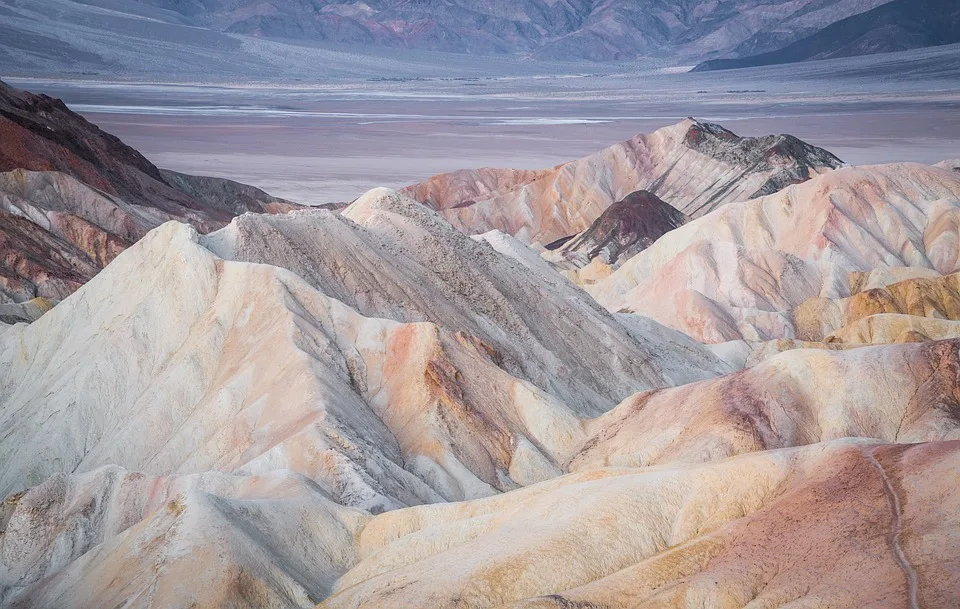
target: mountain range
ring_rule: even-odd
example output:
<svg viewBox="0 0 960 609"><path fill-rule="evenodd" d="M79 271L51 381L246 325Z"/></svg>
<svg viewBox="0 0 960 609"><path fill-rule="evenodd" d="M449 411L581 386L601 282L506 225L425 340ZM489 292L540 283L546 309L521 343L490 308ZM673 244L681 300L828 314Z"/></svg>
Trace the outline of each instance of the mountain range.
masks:
<svg viewBox="0 0 960 609"><path fill-rule="evenodd" d="M951 0L894 0L871 10L842 19L811 35L769 52L732 59L713 59L698 64L693 71L704 71L781 64L812 60L855 56L950 44L960 42L960 6Z"/></svg>
<svg viewBox="0 0 960 609"><path fill-rule="evenodd" d="M396 191L377 187L341 209L304 208L237 183L167 172L54 100L3 86L0 124L5 240L0 267L7 280L0 324L0 607L520 608L825 606L952 609L960 603L960 175L956 163L848 166L827 151L784 134L745 139L714 123L690 119L560 166L542 170L464 169ZM89 274L52 281L65 252L87 262ZM91 237L64 229L63 214Z"/></svg>
<svg viewBox="0 0 960 609"><path fill-rule="evenodd" d="M14 0L0 1L0 53L12 66L61 72L106 72L131 70L130 53L142 58L138 70L168 72L187 58L231 71L242 56L253 72L276 60L307 61L311 45L362 55L374 49L505 56L551 62L595 62L641 60L694 64L722 57L747 63L701 63L701 69L861 54L955 42L956 34L949 0L923 0L913 12L904 1L868 0L753 0L737 3L690 0L656 0L639 4L623 0L371 0L364 2L253 0L49 0L41 4ZM945 22L935 17L946 10Z"/></svg>
<svg viewBox="0 0 960 609"><path fill-rule="evenodd" d="M879 4L879 0L842 0L838 2L759 0L733 10L727 5L680 0L658 0L641 4L616 0L524 1L487 0L421 1L390 0L350 3L320 1L291 3L247 0L220 0L188 2L161 0L146 0L142 3L173 12L188 23L228 32L276 38L309 38L341 43L371 44L468 53L530 53L541 59L583 59L601 61L663 54L664 48L685 47L687 53L710 53L746 43L761 48L764 43L755 37L773 24L801 28L815 28Z"/></svg>

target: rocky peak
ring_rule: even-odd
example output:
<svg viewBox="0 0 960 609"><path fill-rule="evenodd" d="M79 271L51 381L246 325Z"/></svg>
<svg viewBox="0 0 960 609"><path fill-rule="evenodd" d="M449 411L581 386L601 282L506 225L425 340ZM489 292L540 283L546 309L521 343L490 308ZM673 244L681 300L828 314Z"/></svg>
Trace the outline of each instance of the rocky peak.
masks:
<svg viewBox="0 0 960 609"><path fill-rule="evenodd" d="M769 177L747 198L752 198L774 193L791 184L800 183L826 170L839 168L845 165L840 159L825 149L809 144L789 134L768 135L756 137L742 137L717 124L688 119L690 123L683 140L684 145L692 150L738 169L745 175L749 174L770 173ZM710 206L716 199L724 194L724 190L718 188L705 205Z"/></svg>
<svg viewBox="0 0 960 609"><path fill-rule="evenodd" d="M608 207L588 229L568 242L563 248L564 255L576 253L584 254L590 260L600 255L607 264L615 264L620 260L628 258L652 245L662 235L684 224L688 219L685 215L652 193L646 190L638 190Z"/></svg>

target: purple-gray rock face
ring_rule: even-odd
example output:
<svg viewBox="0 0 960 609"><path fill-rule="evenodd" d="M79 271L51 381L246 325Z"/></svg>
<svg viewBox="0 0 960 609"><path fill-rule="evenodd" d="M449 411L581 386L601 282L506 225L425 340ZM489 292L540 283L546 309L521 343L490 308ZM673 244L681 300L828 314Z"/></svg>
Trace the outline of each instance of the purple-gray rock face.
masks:
<svg viewBox="0 0 960 609"><path fill-rule="evenodd" d="M857 56L950 44L960 42L960 5L954 0L895 0L866 12L847 17L795 42L764 53L745 55L741 52L733 58L708 60L696 66L693 71L708 71L790 63L803 61Z"/></svg>
<svg viewBox="0 0 960 609"><path fill-rule="evenodd" d="M836 21L882 4L884 0L837 0L827 3L816 0L754 0L737 4L700 2L695 0L654 0L641 3L625 0L389 0L362 2L261 0L141 0L137 3L166 11L171 22L190 24L225 32L281 39L307 39L340 43L483 54L528 54L540 59L609 61L664 54L703 59L743 47L748 54L777 48ZM92 4L106 4L109 0L92 0ZM766 35L776 29L777 36Z"/></svg>

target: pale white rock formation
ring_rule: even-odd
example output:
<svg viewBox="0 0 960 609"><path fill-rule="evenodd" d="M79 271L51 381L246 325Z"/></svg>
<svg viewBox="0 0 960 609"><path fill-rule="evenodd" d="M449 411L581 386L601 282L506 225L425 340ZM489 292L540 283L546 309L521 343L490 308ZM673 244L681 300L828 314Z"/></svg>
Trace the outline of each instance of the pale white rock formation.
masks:
<svg viewBox="0 0 960 609"><path fill-rule="evenodd" d="M579 319L600 340L659 363L710 361L703 347L645 317L606 313L590 303L533 251L501 232L468 239L416 204L385 190L361 199L341 217L322 211L242 218L205 238L184 224L166 223L116 258L102 273L31 325L13 325L0 334L0 480L4 491L34 487L9 497L0 508L0 603L12 607L167 606L321 607L567 607L568 601L606 605L628 599L651 607L691 596L716 609L793 598L855 607L879 597L898 607L914 593L923 607L947 608L956 601L956 565L958 496L940 483L960 472L958 437L957 342L899 345L843 351L792 350L738 374L640 393L593 421L558 396L591 378L575 367L556 369L579 379L551 380L548 390L509 371L505 353L524 355L549 371L545 332L566 332L565 341L588 341L572 321ZM912 448L846 441L787 449L851 434L899 442L938 441ZM368 317L316 288L354 296L356 306L399 318ZM564 297L567 326L536 318ZM236 258L268 257L305 275L268 263L225 259L211 250ZM869 573L871 586L850 590L851 573ZM898 527L903 560L889 550L891 528ZM373 518L333 502L391 512ZM909 570L928 585L911 590ZM721 458L773 447L781 451ZM153 472L132 474L109 464Z"/></svg>
<svg viewBox="0 0 960 609"><path fill-rule="evenodd" d="M960 172L960 158L956 159L950 159L942 161L936 164L936 166L946 169L955 171Z"/></svg>
<svg viewBox="0 0 960 609"><path fill-rule="evenodd" d="M505 370L555 395L577 412L590 415L610 409L631 387L677 385L727 370L694 342L677 334L677 344L666 345L626 332L622 324L515 240L504 234L474 241L453 228L438 215L401 194L385 189L374 189L339 214L320 211L302 211L282 216L241 216L228 227L203 238L203 243L221 257L286 267L328 295L342 301L364 315L406 322L429 321L452 331L465 331L495 348Z"/></svg>
<svg viewBox="0 0 960 609"><path fill-rule="evenodd" d="M535 249L498 229L468 237L407 196L381 188L366 194L340 214L310 209L275 216L246 214L208 236L175 221L162 225L115 258L99 275L30 324L0 325L0 520L0 606L5 608L168 607L431 607L543 609L698 606L713 609L790 605L953 609L960 601L960 491L948 482L960 477L960 340L846 349L798 340L744 341L795 334L799 307L815 296L859 321L836 340L874 342L945 336L956 306L960 179L949 171L914 164L839 170L772 196L725 207L669 233L592 287L609 311L567 280ZM698 295L697 323L673 324L682 330L727 328L710 349L636 311L645 307L669 322L672 291ZM909 314L871 315L874 306L900 308ZM815 318L827 304L806 304Z"/></svg>
<svg viewBox="0 0 960 609"><path fill-rule="evenodd" d="M183 224L166 223L126 251L93 280L33 324L9 327L0 340L0 494L30 487L57 473L82 472L111 464L155 474L217 471L256 474L282 468L308 476L342 503L378 511L427 502L484 496L553 477L583 440L581 417L606 411L633 392L711 377L731 368L686 337L650 322L623 322L544 266L537 272L456 231L430 211L391 192L377 191L361 199L341 216L325 211L302 211L283 216L243 215L226 228L203 238Z"/></svg>
<svg viewBox="0 0 960 609"><path fill-rule="evenodd" d="M856 273L856 286L855 291L864 291L882 288L893 284L912 279L936 279L942 275L930 268L920 267L881 266L868 272Z"/></svg>
<svg viewBox="0 0 960 609"><path fill-rule="evenodd" d="M951 339L960 337L960 320L951 320L892 313L881 313L862 318L835 331L825 337L825 341L854 345L859 344L879 344Z"/></svg>
<svg viewBox="0 0 960 609"><path fill-rule="evenodd" d="M57 475L24 493L8 498L0 507L0 605L7 607L246 607L310 607L328 595L336 581L355 561L355 537L371 517L364 512L339 505L305 477L282 471L261 476L233 476L214 472L185 476L150 476L110 466L79 475Z"/></svg>
<svg viewBox="0 0 960 609"><path fill-rule="evenodd" d="M197 244L197 232L183 224L169 223L153 231L75 294L29 326L15 326L3 334L0 361L2 412L0 487L4 493L34 485L56 473L90 470L110 463L157 473L218 469L260 471L284 466L308 474L346 503L379 509L439 499L438 495L398 465L400 450L380 420L354 392L346 359L360 357L351 346L346 356L338 347L338 336L387 334L396 323L367 319L316 292L291 273L271 267L224 262Z"/></svg>
<svg viewBox="0 0 960 609"><path fill-rule="evenodd" d="M738 369L749 368L783 352L799 349L841 350L860 347L864 345L835 342L828 343L816 341L806 341L795 339L777 339L766 341L749 341L739 340L707 345L710 350L724 361Z"/></svg>
<svg viewBox="0 0 960 609"><path fill-rule="evenodd" d="M725 609L790 601L844 607L866 606L952 608L960 598L957 560L960 496L955 486L941 483L960 474L960 441L899 445L846 439L804 447L748 454L714 463L690 466L603 469L578 472L495 497L466 502L407 508L372 517L340 506L302 476L286 473L249 477L214 474L154 477L110 467L80 475L57 477L0 505L0 574L4 606L81 608L93 606L164 607L309 607L321 599L320 607L531 607L557 609L576 606L682 607L691 597L702 607ZM852 577L865 585L849 586Z"/></svg>
<svg viewBox="0 0 960 609"><path fill-rule="evenodd" d="M798 446L847 437L863 437L899 443L960 440L960 399L955 372L960 364L960 342L954 340L840 350L818 349L792 349L768 358L739 373L684 386L636 394L605 415L586 423L589 438L567 467L573 472L607 466L642 466L709 461L749 452Z"/></svg>
<svg viewBox="0 0 960 609"><path fill-rule="evenodd" d="M497 497L463 503L412 508L379 515L364 528L359 538L359 563L338 581L334 594L320 605L322 609L421 607L497 607L555 609L574 607L699 607L729 609L754 606L917 607L948 609L960 601L960 489L941 483L960 475L960 442L946 442L917 445L879 445L864 441L841 440L802 448L758 453L693 467L613 468L577 473Z"/></svg>
<svg viewBox="0 0 960 609"><path fill-rule="evenodd" d="M765 197L725 206L669 233L626 262L614 273L585 288L607 309L643 314L705 342L716 343L737 339L764 340L796 336L790 310L811 297L838 298L850 295L849 273L888 267L920 267L943 275L960 270L958 255L960 212L960 174L919 164L892 164L839 169Z"/></svg>
<svg viewBox="0 0 960 609"><path fill-rule="evenodd" d="M733 340L720 343L707 344L708 349L718 357L732 366L737 370L747 367L747 362L753 350L753 345L757 344L742 340Z"/></svg>

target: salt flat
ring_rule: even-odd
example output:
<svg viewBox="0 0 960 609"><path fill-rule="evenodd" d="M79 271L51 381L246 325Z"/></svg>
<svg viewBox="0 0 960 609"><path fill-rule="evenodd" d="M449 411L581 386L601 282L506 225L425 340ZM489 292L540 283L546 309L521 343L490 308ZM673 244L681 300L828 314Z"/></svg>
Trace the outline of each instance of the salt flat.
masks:
<svg viewBox="0 0 960 609"><path fill-rule="evenodd" d="M147 83L11 78L12 84L60 97L95 123L139 149L155 164L177 170L242 180L280 196L311 204L352 200L374 186L402 186L440 172L479 166L541 168L586 155L640 132L649 132L689 116L720 122L743 136L787 132L831 151L850 164L913 161L931 163L960 154L960 44L903 53L766 68L690 74L643 64L544 66L537 71L528 66L492 64L491 71L463 69L464 77L450 76L451 70L388 79L344 76L249 84Z"/></svg>

